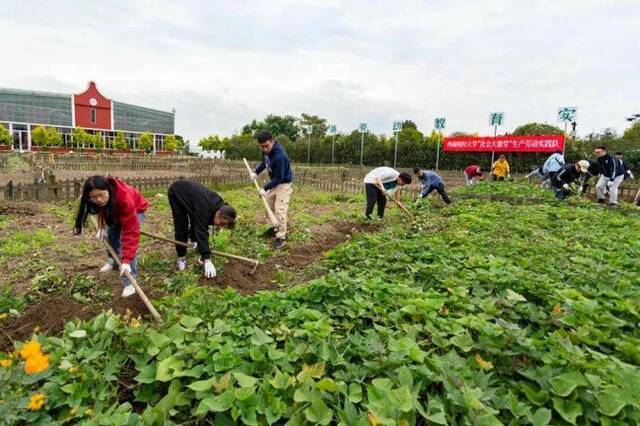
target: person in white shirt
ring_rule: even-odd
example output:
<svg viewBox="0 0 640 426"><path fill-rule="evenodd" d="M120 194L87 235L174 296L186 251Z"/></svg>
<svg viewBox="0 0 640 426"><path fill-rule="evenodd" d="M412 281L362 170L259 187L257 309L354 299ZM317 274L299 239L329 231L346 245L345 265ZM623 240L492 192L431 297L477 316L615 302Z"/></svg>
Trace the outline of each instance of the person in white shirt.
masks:
<svg viewBox="0 0 640 426"><path fill-rule="evenodd" d="M371 219L371 215L376 204L379 218L383 218L387 200L386 197L388 195L392 196L399 186L407 185L412 182L411 176L407 173L401 173L394 169L389 167L379 167L372 170L365 176L364 180L366 196L366 207L365 214L367 219Z"/></svg>

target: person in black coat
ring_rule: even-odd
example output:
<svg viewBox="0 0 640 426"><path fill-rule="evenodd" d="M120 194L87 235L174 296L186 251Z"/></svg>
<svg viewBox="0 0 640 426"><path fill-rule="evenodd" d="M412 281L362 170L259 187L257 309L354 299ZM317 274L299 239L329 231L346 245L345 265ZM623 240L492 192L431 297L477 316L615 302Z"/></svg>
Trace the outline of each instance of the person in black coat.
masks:
<svg viewBox="0 0 640 426"><path fill-rule="evenodd" d="M194 242L194 247L200 253L200 260L204 266L204 273L207 278L212 278L216 276L216 271L211 259L211 250L209 246L209 226L218 228L222 227L231 228L235 225L236 212L231 206L227 205L219 195L199 183L187 180L178 180L169 187L168 197L173 216L175 233L175 240L186 243L189 238ZM175 245L178 258L177 267L180 272L186 268L186 247L179 245Z"/></svg>
<svg viewBox="0 0 640 426"><path fill-rule="evenodd" d="M570 192L570 185L580 178L581 174L586 173L589 167L589 162L586 160L582 160L573 164L568 164L562 167L551 179L551 186L555 193L556 199L563 200Z"/></svg>

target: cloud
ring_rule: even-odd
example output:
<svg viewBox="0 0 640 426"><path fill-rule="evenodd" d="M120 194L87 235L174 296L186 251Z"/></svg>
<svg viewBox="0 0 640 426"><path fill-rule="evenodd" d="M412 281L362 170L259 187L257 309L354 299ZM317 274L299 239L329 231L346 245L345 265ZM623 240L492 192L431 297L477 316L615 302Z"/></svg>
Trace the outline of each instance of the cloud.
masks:
<svg viewBox="0 0 640 426"><path fill-rule="evenodd" d="M165 110L177 109L176 131L194 142L209 133L230 134L252 119L272 113L297 115L302 112L320 114L347 132L365 120L373 131L389 133L393 120L410 118L427 131L437 116L447 116L448 129L489 133L488 113L497 110L506 112L505 132L528 120L554 122L558 106L579 106L579 132L584 133L612 126L622 130L627 124L623 117L638 111L640 58L636 46L640 33L640 6L633 0L571 2L506 0L451 1L311 0L188 2L120 0L94 3L10 1L0 14L0 46L3 52L16 52L0 77L0 86L63 92L80 92L89 80L95 80L104 94L117 100Z"/></svg>

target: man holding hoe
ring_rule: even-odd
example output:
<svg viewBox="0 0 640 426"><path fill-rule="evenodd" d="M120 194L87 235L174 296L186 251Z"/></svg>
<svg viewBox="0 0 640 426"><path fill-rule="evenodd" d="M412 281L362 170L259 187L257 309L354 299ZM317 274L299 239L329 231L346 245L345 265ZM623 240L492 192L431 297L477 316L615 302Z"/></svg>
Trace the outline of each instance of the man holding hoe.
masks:
<svg viewBox="0 0 640 426"><path fill-rule="evenodd" d="M287 215L292 187L293 175L288 157L282 146L274 140L270 132L266 131L257 133L256 137L263 155L262 161L251 175L251 179L256 181L259 174L266 169L270 179L263 187L260 191L260 195L264 198L272 212L275 214L278 224L267 231L267 234L275 234L275 239L272 244L272 248L277 249L283 248L286 243L287 221Z"/></svg>
<svg viewBox="0 0 640 426"><path fill-rule="evenodd" d="M372 170L365 176L364 180L366 196L366 206L365 215L367 219L371 219L371 215L376 204L378 216L381 220L383 218L387 200L385 196L393 196L398 187L410 184L412 180L411 176L407 173L401 173L394 169L389 167L379 167Z"/></svg>
<svg viewBox="0 0 640 426"><path fill-rule="evenodd" d="M214 278L217 273L211 258L211 250L209 246L209 227L222 227L231 228L235 225L236 211L230 206L216 193L211 191L199 183L187 180L178 180L171 185L168 190L168 198L173 217L175 233L175 240L186 243L188 238L195 242L194 247L200 254L200 261L203 265L205 278ZM186 268L186 256L187 248L181 245L176 244L177 262L177 268L180 272Z"/></svg>

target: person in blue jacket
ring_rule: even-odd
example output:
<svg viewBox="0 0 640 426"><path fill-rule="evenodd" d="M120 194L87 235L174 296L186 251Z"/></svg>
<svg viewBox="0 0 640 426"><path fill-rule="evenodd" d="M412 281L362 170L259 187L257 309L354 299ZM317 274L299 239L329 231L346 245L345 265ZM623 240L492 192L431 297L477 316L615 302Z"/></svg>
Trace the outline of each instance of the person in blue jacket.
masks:
<svg viewBox="0 0 640 426"><path fill-rule="evenodd" d="M291 168L290 161L282 146L273 138L270 132L266 131L257 133L256 137L263 155L262 161L251 175L252 180L256 180L259 174L266 169L270 179L261 189L261 193L265 198L276 218L278 222L277 227L270 228L266 234L275 234L275 239L272 244L272 248L279 249L285 246L286 242L287 222L287 215L290 198L292 191L293 174Z"/></svg>
<svg viewBox="0 0 640 426"><path fill-rule="evenodd" d="M423 170L416 166L413 170L415 175L418 179L422 186L420 193L416 202L425 197L435 190L439 193L445 203L450 205L451 200L445 189L444 183L441 177L435 172L428 170Z"/></svg>

